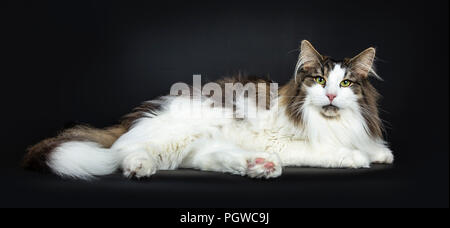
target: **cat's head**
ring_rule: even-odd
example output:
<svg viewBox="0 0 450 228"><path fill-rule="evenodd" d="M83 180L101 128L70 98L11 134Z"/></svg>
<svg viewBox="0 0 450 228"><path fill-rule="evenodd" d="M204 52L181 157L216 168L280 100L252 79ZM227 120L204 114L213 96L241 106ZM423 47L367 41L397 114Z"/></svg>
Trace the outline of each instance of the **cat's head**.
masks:
<svg viewBox="0 0 450 228"><path fill-rule="evenodd" d="M324 118L338 121L342 113L346 111L360 112L365 119L368 127L373 135L381 135L381 125L378 116L377 104L378 94L369 81L370 76L378 77L373 68L374 61L376 52L374 48L369 48L352 58L347 58L341 61L337 61L327 56L323 56L313 47L311 43L306 40L302 42L300 56L297 64L295 77L282 91L287 107L287 111L290 117L297 121L301 121L302 116L302 112L306 107L316 109L320 115Z"/></svg>

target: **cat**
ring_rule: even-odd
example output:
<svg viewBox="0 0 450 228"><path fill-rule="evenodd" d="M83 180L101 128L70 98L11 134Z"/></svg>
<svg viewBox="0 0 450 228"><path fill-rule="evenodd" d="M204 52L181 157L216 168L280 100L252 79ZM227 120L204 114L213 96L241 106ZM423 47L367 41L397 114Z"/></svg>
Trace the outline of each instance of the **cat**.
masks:
<svg viewBox="0 0 450 228"><path fill-rule="evenodd" d="M379 95L369 81L369 77L381 78L374 71L375 48L369 48L354 57L338 61L320 54L309 41L301 41L300 53L293 78L284 86L274 89L270 86L272 82L265 79L238 77L223 79L217 83L223 88L226 83L258 84L268 88L270 92L265 95L267 102L258 102L249 96L238 96L232 100L232 105L213 106L213 96L202 94L200 98L195 99L192 94L170 95L146 102L122 119L120 124L103 129L97 129L86 126L78 126L64 131L54 138L47 139L29 148L23 162L25 168L35 170L47 170L63 177L89 180L121 170L124 176L130 178L144 178L152 176L159 170L173 170L179 168L189 168L207 171L220 172L256 178L275 178L280 176L284 166L334 168L369 168L372 163L393 163L394 157L383 137L382 123L379 117L377 103ZM258 115L236 117L235 113L244 112L237 103L247 101L247 110L255 109L262 103L269 104L264 108L258 109ZM193 107L202 109L200 118L191 117ZM231 113L232 118L224 118L220 113ZM193 99L201 106L192 106Z"/></svg>

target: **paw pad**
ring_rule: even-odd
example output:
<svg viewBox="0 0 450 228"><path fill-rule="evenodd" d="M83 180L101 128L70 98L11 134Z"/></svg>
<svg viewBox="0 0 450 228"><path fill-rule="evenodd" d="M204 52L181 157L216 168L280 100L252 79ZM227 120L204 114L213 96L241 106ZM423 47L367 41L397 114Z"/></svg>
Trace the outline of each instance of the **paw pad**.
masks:
<svg viewBox="0 0 450 228"><path fill-rule="evenodd" d="M279 165L274 161L269 161L269 159L258 157L259 158L249 159L247 162L247 169L248 169L247 173L250 177L261 178L267 178L276 177L280 175L281 175L281 166Z"/></svg>

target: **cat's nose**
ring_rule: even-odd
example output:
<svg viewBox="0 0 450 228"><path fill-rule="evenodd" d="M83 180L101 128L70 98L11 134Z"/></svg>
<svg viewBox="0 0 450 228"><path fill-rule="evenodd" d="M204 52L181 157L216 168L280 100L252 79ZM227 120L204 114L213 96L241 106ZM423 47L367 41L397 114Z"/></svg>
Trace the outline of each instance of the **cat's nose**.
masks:
<svg viewBox="0 0 450 228"><path fill-rule="evenodd" d="M325 95L329 98L330 102L334 102L333 101L336 97L338 95L330 94Z"/></svg>

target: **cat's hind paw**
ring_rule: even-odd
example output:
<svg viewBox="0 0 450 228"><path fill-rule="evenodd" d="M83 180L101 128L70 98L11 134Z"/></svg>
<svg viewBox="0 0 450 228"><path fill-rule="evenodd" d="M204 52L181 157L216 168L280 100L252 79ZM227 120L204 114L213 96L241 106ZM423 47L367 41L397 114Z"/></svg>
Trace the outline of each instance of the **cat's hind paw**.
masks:
<svg viewBox="0 0 450 228"><path fill-rule="evenodd" d="M281 175L282 171L282 167L280 159L275 155L270 155L269 153L269 155L251 158L247 160L247 173L246 171L247 176L254 178L266 178L266 179L279 177Z"/></svg>
<svg viewBox="0 0 450 228"><path fill-rule="evenodd" d="M136 154L136 155L132 154L127 157L124 161L123 166L123 175L128 178L139 178L137 179L148 177L156 173L157 169L156 170L156 166L152 160L146 156Z"/></svg>

